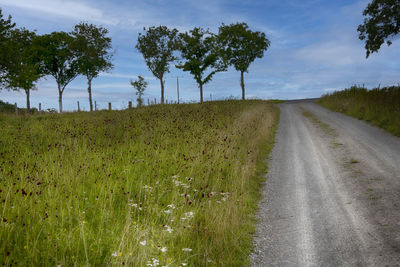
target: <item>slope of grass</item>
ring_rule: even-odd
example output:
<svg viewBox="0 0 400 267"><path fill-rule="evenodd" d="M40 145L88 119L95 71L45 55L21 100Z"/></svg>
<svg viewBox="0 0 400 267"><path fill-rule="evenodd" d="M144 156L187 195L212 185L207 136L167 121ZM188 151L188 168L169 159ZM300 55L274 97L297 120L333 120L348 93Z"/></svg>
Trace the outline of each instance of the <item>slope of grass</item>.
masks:
<svg viewBox="0 0 400 267"><path fill-rule="evenodd" d="M347 114L348 115L367 121L374 125L378 126L387 130L395 135L400 136L400 87L387 87L379 89L380 88L369 90L354 86L351 88L325 95L319 100L319 104L329 109Z"/></svg>
<svg viewBox="0 0 400 267"><path fill-rule="evenodd" d="M24 117L0 115L0 264L27 266L120 265L137 266L241 266L249 264L248 256L252 248L252 234L254 230L254 215L259 197L259 185L263 178L260 161L262 156L266 156L271 148L279 111L275 106L263 101L227 101L185 105L154 106L134 110L72 114L58 114Z"/></svg>

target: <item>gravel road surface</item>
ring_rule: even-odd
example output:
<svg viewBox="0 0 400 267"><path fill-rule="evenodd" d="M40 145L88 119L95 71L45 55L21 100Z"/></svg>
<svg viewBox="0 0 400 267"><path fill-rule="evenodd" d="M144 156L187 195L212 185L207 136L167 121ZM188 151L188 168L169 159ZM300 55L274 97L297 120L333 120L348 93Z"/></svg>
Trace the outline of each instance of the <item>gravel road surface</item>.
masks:
<svg viewBox="0 0 400 267"><path fill-rule="evenodd" d="M313 103L305 101L296 101L281 104L281 119L276 137L276 143L269 162L269 171L263 193L263 199L260 204L259 221L255 238L255 252L250 256L254 266L400 266L400 139L366 123L339 113L329 111Z"/></svg>

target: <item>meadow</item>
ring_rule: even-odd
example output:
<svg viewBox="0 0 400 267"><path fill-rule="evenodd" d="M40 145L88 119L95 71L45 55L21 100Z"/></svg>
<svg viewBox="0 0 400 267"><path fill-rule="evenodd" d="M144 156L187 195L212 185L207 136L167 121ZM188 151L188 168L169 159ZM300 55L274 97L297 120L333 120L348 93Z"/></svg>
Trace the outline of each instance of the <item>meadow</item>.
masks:
<svg viewBox="0 0 400 267"><path fill-rule="evenodd" d="M387 87L368 90L362 87L353 86L350 88L325 95L318 101L321 105L331 110L341 112L359 119L368 121L372 124L383 128L397 136L400 136L400 87Z"/></svg>
<svg viewBox="0 0 400 267"><path fill-rule="evenodd" d="M93 266L116 265L139 266L241 266L250 265L248 256L252 249L252 235L255 229L255 214L266 167L265 159L273 145L274 134L279 118L279 108L269 102L254 100L209 102L202 104L160 105L121 111L106 111L20 116L0 114L0 264L24 266Z"/></svg>

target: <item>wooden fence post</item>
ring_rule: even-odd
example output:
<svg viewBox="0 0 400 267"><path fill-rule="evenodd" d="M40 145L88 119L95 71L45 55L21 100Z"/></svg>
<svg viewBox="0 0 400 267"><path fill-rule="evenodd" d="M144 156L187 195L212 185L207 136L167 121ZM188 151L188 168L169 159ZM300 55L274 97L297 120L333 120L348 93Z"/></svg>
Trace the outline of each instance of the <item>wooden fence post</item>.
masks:
<svg viewBox="0 0 400 267"><path fill-rule="evenodd" d="M78 100L77 102L78 112L80 112L80 104Z"/></svg>
<svg viewBox="0 0 400 267"><path fill-rule="evenodd" d="M108 105L109 112L110 111L112 110L111 102L109 102Z"/></svg>
<svg viewBox="0 0 400 267"><path fill-rule="evenodd" d="M17 116L18 114L18 109L16 101L14 105L15 113Z"/></svg>
<svg viewBox="0 0 400 267"><path fill-rule="evenodd" d="M97 111L97 102L95 100L95 111Z"/></svg>
<svg viewBox="0 0 400 267"><path fill-rule="evenodd" d="M150 101L151 100L147 99L148 106L150 106Z"/></svg>
<svg viewBox="0 0 400 267"><path fill-rule="evenodd" d="M129 109L132 109L132 101L129 101L128 104Z"/></svg>
<svg viewBox="0 0 400 267"><path fill-rule="evenodd" d="M41 103L39 103L39 114L41 114Z"/></svg>

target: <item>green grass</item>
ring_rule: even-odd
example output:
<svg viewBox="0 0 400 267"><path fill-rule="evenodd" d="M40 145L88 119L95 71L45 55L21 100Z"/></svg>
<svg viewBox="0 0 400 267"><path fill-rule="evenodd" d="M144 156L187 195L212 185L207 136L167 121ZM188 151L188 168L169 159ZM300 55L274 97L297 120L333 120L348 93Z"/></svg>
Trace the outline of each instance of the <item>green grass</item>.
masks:
<svg viewBox="0 0 400 267"><path fill-rule="evenodd" d="M155 106L123 111L19 116L0 114L0 264L27 266L119 265L136 266L154 265L183 266L239 266L249 265L248 256L252 249L252 233L254 233L255 215L266 165L261 163L272 147L279 111L277 107L265 101L226 101L201 104Z"/></svg>
<svg viewBox="0 0 400 267"><path fill-rule="evenodd" d="M359 119L365 120L376 126L383 128L397 136L400 136L400 87L387 87L379 89L380 88L369 90L354 86L351 88L325 95L317 102L330 110L341 112Z"/></svg>

